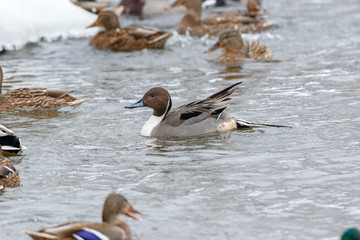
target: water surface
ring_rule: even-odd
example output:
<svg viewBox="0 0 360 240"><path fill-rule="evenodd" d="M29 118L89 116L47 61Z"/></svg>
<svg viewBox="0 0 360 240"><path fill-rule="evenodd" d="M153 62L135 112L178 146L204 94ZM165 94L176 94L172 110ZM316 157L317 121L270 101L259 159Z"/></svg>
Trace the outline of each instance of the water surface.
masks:
<svg viewBox="0 0 360 240"><path fill-rule="evenodd" d="M137 210L143 211L142 222L126 218L136 239L322 239L337 240L344 229L360 223L360 166L360 95L359 84L360 24L360 2L355 0L338 1L334 0L301 1L270 0L263 2L267 10L267 18L278 22L278 28L255 35L244 35L244 39L259 39L272 50L275 62L248 62L237 68L227 68L214 62L215 54L202 54L215 41L214 37L197 39L176 35L169 40L165 50L147 50L128 53L116 53L98 50L87 45L88 39L74 39L32 44L21 50L0 55L0 62L5 72L4 90L18 87L39 86L74 89L73 96L90 99L79 107L37 111L20 110L0 113L1 122L19 134L27 148L20 157L13 158L22 180L22 187L15 189L6 189L0 196L0 239L29 239L20 230L36 230L44 226L73 219L100 220L103 201L108 193L115 191L124 194ZM175 107L205 97L239 81L244 81L234 93L228 113L255 122L291 125L292 129L272 128L241 131L181 139L161 139L140 137L139 133L143 124L152 113L147 109L124 109L124 106L139 100L150 87L161 86L169 90ZM182 14L172 14L139 22L172 30ZM124 18L123 25L130 23L135 19Z"/></svg>

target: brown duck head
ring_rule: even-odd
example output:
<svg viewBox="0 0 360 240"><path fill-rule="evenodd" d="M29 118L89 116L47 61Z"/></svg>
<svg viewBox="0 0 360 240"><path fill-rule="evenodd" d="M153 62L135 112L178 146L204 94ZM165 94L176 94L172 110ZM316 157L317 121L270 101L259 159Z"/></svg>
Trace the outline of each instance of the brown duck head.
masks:
<svg viewBox="0 0 360 240"><path fill-rule="evenodd" d="M199 15L200 17L202 9L202 4L203 0L176 0L175 2L166 8L168 10L178 6L183 6L187 8L188 12L190 11L195 13Z"/></svg>
<svg viewBox="0 0 360 240"><path fill-rule="evenodd" d="M261 0L248 0L247 3L247 9L249 14L252 15L256 15L260 12L261 8Z"/></svg>
<svg viewBox="0 0 360 240"><path fill-rule="evenodd" d="M136 214L140 214L142 213L138 211L133 208L127 200L127 199L120 194L113 193L109 195L108 196L104 203L103 210L102 219L103 217L103 222L106 222L111 223L116 221L118 216L121 214L123 214L136 220L140 220Z"/></svg>
<svg viewBox="0 0 360 240"><path fill-rule="evenodd" d="M226 51L233 52L241 51L244 45L243 40L238 30L225 30L220 34L218 42L217 42L210 48L205 52L208 53L215 51L219 48L224 48Z"/></svg>
<svg viewBox="0 0 360 240"><path fill-rule="evenodd" d="M116 29L120 28L120 23L117 15L112 11L103 11L105 12L100 12L97 19L92 25L88 26L87 27L87 28L99 26L103 27L107 31Z"/></svg>
<svg viewBox="0 0 360 240"><path fill-rule="evenodd" d="M159 87L155 87L146 92L142 99L135 103L125 107L127 108L148 107L153 109L154 110L153 115L158 117L162 116L170 110L172 104L170 96L167 90L163 88Z"/></svg>

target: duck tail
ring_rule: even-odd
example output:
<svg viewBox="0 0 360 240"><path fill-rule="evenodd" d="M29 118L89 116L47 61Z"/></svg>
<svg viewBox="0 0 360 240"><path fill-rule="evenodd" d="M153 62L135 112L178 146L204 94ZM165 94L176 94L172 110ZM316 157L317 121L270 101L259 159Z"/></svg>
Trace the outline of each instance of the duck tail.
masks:
<svg viewBox="0 0 360 240"><path fill-rule="evenodd" d="M164 39L165 40L174 34L170 32L164 32L166 33L161 33L161 35L150 41L149 40L149 44L152 44Z"/></svg>
<svg viewBox="0 0 360 240"><path fill-rule="evenodd" d="M237 119L236 121L237 125L237 129L242 129L258 127L284 127L291 128L290 126L282 125L272 124L268 124L254 123L241 119Z"/></svg>
<svg viewBox="0 0 360 240"><path fill-rule="evenodd" d="M28 235L33 239L38 240L42 240L46 239L47 240L54 239L54 240L59 238L55 236L47 233L38 232L32 231L30 231L26 230L28 231L23 231L23 233Z"/></svg>

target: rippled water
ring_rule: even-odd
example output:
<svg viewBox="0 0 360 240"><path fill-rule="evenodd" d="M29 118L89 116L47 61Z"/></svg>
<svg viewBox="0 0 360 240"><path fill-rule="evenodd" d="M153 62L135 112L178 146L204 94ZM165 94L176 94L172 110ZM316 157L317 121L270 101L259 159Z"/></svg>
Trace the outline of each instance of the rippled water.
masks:
<svg viewBox="0 0 360 240"><path fill-rule="evenodd" d="M42 42L18 51L0 55L0 62L5 72L5 89L27 86L64 87L76 90L73 95L90 100L76 108L62 108L58 110L0 112L1 122L19 134L27 148L20 157L12 158L21 174L22 188L6 189L0 196L0 239L29 239L20 230L36 230L47 225L73 219L100 220L103 201L110 191L122 192L136 208L143 212L143 222L126 219L137 239L338 239L344 229L360 223L360 114L359 65L360 43L360 2L355 0L338 1L334 0L301 1L267 0L264 4L267 9L267 18L277 21L279 28L255 35L244 35L245 39L259 39L270 48L276 61L256 63L251 61L238 68L227 68L214 62L215 54L202 54L216 40L209 38L194 39L175 35L169 40L165 50L119 53L97 50L87 45L88 39L58 41L51 43ZM152 86L163 86L169 90L175 106L197 99L201 99L238 81L244 82L235 93L227 112L239 117L256 122L292 125L291 129L268 128L181 139L157 139L140 137L139 131L152 112L146 109L123 109L128 104L137 101ZM173 29L182 14L174 14L145 20L140 23ZM134 19L123 19L125 26Z"/></svg>

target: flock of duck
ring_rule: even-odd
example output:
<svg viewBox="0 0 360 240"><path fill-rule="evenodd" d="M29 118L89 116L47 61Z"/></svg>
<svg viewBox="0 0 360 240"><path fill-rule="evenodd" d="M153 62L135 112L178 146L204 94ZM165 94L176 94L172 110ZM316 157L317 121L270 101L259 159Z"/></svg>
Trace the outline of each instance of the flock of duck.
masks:
<svg viewBox="0 0 360 240"><path fill-rule="evenodd" d="M142 99L126 108L148 107L153 109L153 114L143 127L140 135L155 137L168 137L189 136L257 127L287 127L282 125L262 124L251 122L227 115L224 111L231 101L231 95L241 82L239 82L202 100L195 101L173 109L170 95L166 89L157 86L145 93ZM235 11L219 13L207 19L201 19L202 4L203 0L178 0L166 9L170 9L180 5L186 7L187 11L177 27L178 34L187 34L198 37L206 34L218 36L218 41L205 52L211 52L223 47L223 51L219 54L218 61L223 64L231 64L240 63L244 58L263 59L271 59L271 52L266 46L257 41L247 42L242 39L241 33L257 32L271 28L276 23L264 19L261 14L258 0L247 0L247 11ZM51 226L38 231L24 231L35 240L57 239L112 240L131 239L131 232L129 226L118 216L122 214L138 220L137 214L142 214L130 205L126 198L119 194L113 193L106 198L103 206L102 221L98 223L82 221L73 221ZM104 29L90 39L89 44L102 49L108 49L114 51L132 51L146 48L153 49L160 49L165 47L166 40L173 34L147 26L133 25L121 28L118 16L112 11L105 11L99 13L96 21L88 27L100 26ZM18 108L55 108L65 106L76 106L87 100L78 99L69 95L70 91L65 89L25 88L14 89L2 94L3 71L0 66L0 112ZM16 187L20 185L19 175L10 159L4 155L10 156L16 154L23 149L20 139L11 130L0 124L0 190L6 187ZM360 239L360 232L356 229L351 229L343 234L343 240Z"/></svg>

